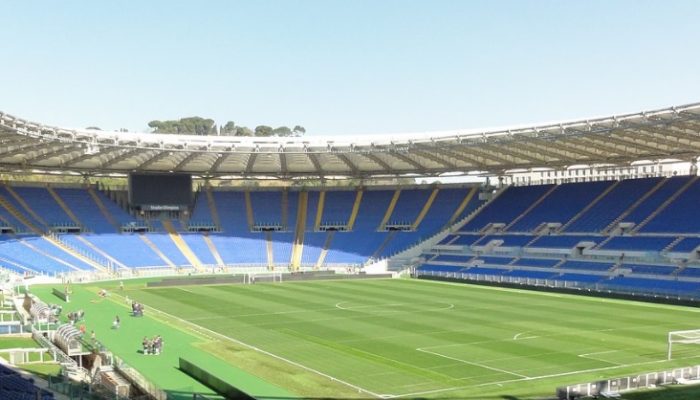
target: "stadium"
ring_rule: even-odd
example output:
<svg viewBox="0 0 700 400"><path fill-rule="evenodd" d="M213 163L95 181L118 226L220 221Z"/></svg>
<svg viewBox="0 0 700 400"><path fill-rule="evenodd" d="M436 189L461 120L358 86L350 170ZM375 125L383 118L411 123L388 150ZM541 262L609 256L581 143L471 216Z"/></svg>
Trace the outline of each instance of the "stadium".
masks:
<svg viewBox="0 0 700 400"><path fill-rule="evenodd" d="M700 153L700 103L623 115L506 129L358 138L333 137L283 138L196 136L66 129L29 121L0 111L0 165L5 180L0 188L0 268L4 288L0 324L0 391L6 399L118 398L122 399L297 398L472 399L577 398L585 396L633 396L635 390L670 384L647 399L680 396L674 387L700 379L700 325L697 315L700 293L700 189L696 163ZM439 183L457 176L461 183Z"/></svg>

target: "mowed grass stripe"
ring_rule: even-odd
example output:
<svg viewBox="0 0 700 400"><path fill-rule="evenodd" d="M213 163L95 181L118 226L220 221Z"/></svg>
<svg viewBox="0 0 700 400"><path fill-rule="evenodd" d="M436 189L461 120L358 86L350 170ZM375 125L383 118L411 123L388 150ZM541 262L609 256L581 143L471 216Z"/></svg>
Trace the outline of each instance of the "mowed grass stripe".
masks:
<svg viewBox="0 0 700 400"><path fill-rule="evenodd" d="M346 380L378 393L401 394L412 388L430 391L472 385L468 392L491 393L494 389L475 385L517 378L513 373L528 376L550 375L647 362L657 362L665 347L665 335L668 330L694 328L697 313L674 307L649 307L633 303L485 288L399 280L361 282L317 282L199 287L188 288L191 293L170 289L150 289L133 294L148 304L154 299L153 306L186 319L195 319L197 324ZM519 383L520 387L550 394L555 382L573 377L551 378L547 383ZM579 357L580 353L617 350L601 357ZM454 304L453 308L441 310L429 308L443 303ZM503 373L479 367L475 364L501 369ZM427 348L439 355L420 352L416 348ZM579 376L599 376L594 371ZM351 309L337 309L338 302ZM466 361L457 362L439 354ZM519 333L523 339L513 340Z"/></svg>

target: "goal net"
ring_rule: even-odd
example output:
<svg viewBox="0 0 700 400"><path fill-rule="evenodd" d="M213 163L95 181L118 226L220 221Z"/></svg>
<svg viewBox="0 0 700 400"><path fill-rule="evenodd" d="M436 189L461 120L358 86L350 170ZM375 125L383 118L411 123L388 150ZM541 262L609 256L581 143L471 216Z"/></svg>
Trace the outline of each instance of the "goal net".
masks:
<svg viewBox="0 0 700 400"><path fill-rule="evenodd" d="M244 283L249 284L262 283L266 283L273 282L271 283L280 282L280 284L283 280L283 274L280 272L262 272L260 273L249 273L245 275L244 279Z"/></svg>
<svg viewBox="0 0 700 400"><path fill-rule="evenodd" d="M672 331L668 333L668 350L667 359L671 360L675 352L677 356L680 351L692 351L688 345L693 345L695 351L697 351L697 345L700 344L700 329L694 330Z"/></svg>

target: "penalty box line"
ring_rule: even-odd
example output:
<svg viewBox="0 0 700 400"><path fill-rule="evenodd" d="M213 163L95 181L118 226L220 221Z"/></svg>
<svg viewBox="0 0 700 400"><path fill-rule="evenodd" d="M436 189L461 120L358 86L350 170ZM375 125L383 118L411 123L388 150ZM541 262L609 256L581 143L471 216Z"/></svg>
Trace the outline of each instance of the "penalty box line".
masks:
<svg viewBox="0 0 700 400"><path fill-rule="evenodd" d="M498 372L519 377L525 379L531 379L528 376L511 371L499 368L489 366L481 363L469 361L446 355L421 348L416 348L417 351L433 355L455 361L463 363Z"/></svg>
<svg viewBox="0 0 700 400"><path fill-rule="evenodd" d="M395 397L395 395L387 394L380 394L373 392L351 383L332 376L312 368L262 349L239 340L219 333L191 322L158 309L150 306L148 306L150 310L154 311L191 326L194 327L195 332L198 330L203 330L217 337L221 338L266 355L303 369L344 385L377 398L390 398Z"/></svg>

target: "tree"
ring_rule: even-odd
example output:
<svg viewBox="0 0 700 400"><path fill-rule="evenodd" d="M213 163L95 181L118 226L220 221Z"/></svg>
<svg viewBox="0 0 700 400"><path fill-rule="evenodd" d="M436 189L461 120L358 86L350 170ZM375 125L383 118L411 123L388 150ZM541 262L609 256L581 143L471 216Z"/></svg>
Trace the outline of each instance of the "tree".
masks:
<svg viewBox="0 0 700 400"><path fill-rule="evenodd" d="M242 127L240 126L236 128L235 136L255 136L255 132L249 128L247 127Z"/></svg>
<svg viewBox="0 0 700 400"><path fill-rule="evenodd" d="M283 137L292 136L292 130L289 128L285 126L281 126L277 128L275 128L271 133L275 136Z"/></svg>
<svg viewBox="0 0 700 400"><path fill-rule="evenodd" d="M225 125L221 127L220 132L221 135L231 136L236 134L237 127L233 121L228 121Z"/></svg>
<svg viewBox="0 0 700 400"><path fill-rule="evenodd" d="M199 117L188 117L177 120L172 120L162 121L156 120L149 122L148 126L154 129L153 133L178 134L205 135L211 135L216 134L216 128L215 121L211 119L206 119Z"/></svg>
<svg viewBox="0 0 700 400"><path fill-rule="evenodd" d="M94 126L90 126L85 129L87 130L97 130L101 131L102 129L98 127Z"/></svg>
<svg viewBox="0 0 700 400"><path fill-rule="evenodd" d="M270 126L260 125L255 128L255 136L260 136L265 137L270 136L273 134L273 130Z"/></svg>
<svg viewBox="0 0 700 400"><path fill-rule="evenodd" d="M301 136L306 133L306 131L304 127L299 125L297 125L292 129L293 133L297 136Z"/></svg>

